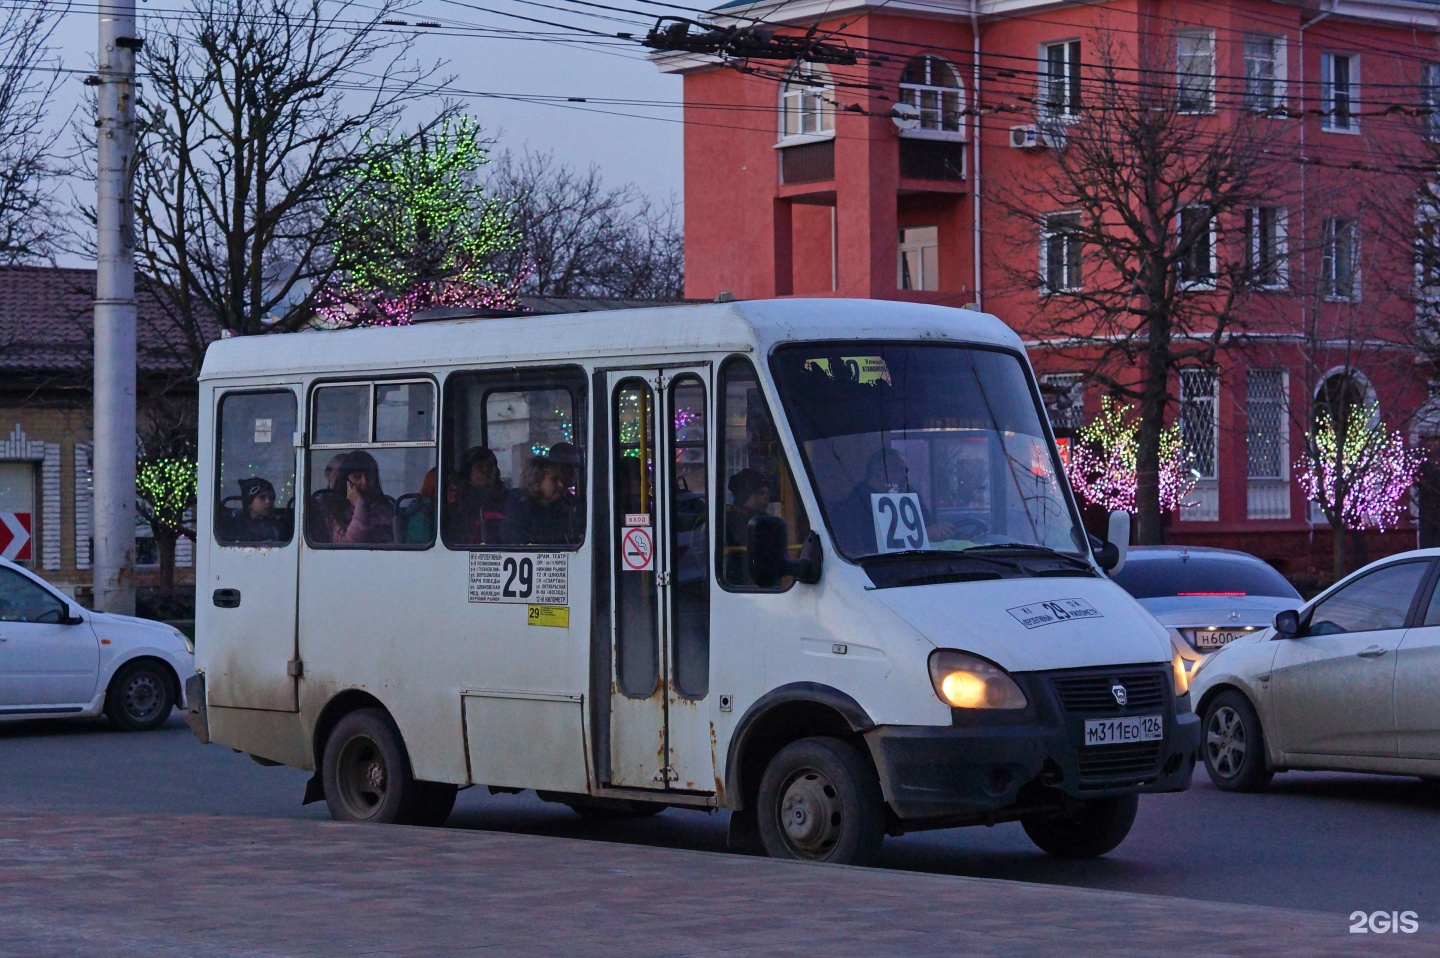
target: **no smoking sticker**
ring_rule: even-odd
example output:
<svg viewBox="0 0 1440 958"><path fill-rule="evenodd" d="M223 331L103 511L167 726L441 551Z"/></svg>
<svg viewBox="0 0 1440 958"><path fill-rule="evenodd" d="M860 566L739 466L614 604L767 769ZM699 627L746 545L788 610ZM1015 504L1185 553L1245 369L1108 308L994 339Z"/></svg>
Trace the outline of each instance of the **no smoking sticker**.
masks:
<svg viewBox="0 0 1440 958"><path fill-rule="evenodd" d="M625 571L651 571L654 567L654 550L651 530L646 527L631 527L626 530L621 541L621 560Z"/></svg>

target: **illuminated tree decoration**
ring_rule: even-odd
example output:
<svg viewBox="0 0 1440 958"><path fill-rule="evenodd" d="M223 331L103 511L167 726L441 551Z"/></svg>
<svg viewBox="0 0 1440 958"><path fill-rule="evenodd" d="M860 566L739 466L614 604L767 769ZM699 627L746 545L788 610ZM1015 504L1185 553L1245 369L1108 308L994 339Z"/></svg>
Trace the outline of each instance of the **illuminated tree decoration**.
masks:
<svg viewBox="0 0 1440 958"><path fill-rule="evenodd" d="M1135 497L1137 482L1137 436L1140 424L1133 407L1113 402L1110 397L1102 397L1100 413L1077 433L1068 475L1073 488L1084 499L1109 511L1135 512ZM1197 476L1191 465L1192 455L1184 448L1178 424L1173 424L1162 431L1160 441L1159 495L1162 512L1192 504L1184 500L1194 488Z"/></svg>
<svg viewBox="0 0 1440 958"><path fill-rule="evenodd" d="M1382 531L1397 524L1402 514L1400 502L1416 481L1426 457L1418 449L1407 449L1400 432L1388 432L1386 424L1379 420L1377 404L1351 407L1342 437L1327 410L1319 411L1315 431L1307 436L1307 452L1295 465L1298 481L1308 500L1317 503L1331 521L1354 530L1372 528Z"/></svg>
<svg viewBox="0 0 1440 958"><path fill-rule="evenodd" d="M352 176L329 201L340 227L333 244L338 281L319 292L317 315L326 326L405 325L417 311L439 307L514 309L517 304L516 293L523 276L502 277L490 265L496 253L517 248L521 238L507 206L486 197L476 174L489 161L478 124L469 116L446 121L409 139L372 141Z"/></svg>
<svg viewBox="0 0 1440 958"><path fill-rule="evenodd" d="M196 503L197 465L195 459L181 458L142 459L137 465L137 491L141 515L159 532L163 530L177 535L188 531L184 525L186 514Z"/></svg>

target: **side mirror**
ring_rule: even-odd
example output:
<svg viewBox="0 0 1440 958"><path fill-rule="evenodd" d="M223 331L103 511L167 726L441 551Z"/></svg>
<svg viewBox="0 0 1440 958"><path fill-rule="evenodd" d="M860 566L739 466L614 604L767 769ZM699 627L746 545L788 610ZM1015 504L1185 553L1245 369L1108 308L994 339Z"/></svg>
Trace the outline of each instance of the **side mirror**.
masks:
<svg viewBox="0 0 1440 958"><path fill-rule="evenodd" d="M788 529L784 519L766 514L750 518L746 530L746 546L750 579L760 588L773 588L787 575L792 575L800 582L814 584L820 580L823 556L818 535L812 530L807 536L798 560L793 561L788 558Z"/></svg>
<svg viewBox="0 0 1440 958"><path fill-rule="evenodd" d="M1277 634L1282 637L1293 638L1300 634L1301 628L1299 611L1293 610L1284 610L1276 614L1273 621Z"/></svg>
<svg viewBox="0 0 1440 958"><path fill-rule="evenodd" d="M1105 571L1113 576L1124 567L1130 535L1130 515L1123 511L1117 510L1110 513L1107 534L1107 541L1095 550L1096 561Z"/></svg>

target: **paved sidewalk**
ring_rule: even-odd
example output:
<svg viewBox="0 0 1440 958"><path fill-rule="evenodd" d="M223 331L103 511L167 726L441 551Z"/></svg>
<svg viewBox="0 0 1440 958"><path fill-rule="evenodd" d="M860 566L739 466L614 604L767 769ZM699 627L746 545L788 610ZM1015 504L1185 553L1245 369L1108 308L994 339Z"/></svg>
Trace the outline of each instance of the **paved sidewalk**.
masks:
<svg viewBox="0 0 1440 958"><path fill-rule="evenodd" d="M1346 916L982 879L779 862L739 856L465 830L346 826L306 821L187 816L108 815L19 811L0 820L0 958L80 955L110 958L256 958L274 956L510 956L906 956L1264 956L1440 955L1440 916L1423 915L1417 935L1350 935Z"/></svg>

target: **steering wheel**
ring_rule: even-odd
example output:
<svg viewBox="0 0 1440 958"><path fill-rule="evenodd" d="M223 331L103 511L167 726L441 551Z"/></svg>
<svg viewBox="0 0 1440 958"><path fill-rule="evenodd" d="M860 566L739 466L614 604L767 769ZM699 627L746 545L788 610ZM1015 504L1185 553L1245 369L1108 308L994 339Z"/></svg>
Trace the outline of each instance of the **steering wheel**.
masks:
<svg viewBox="0 0 1440 958"><path fill-rule="evenodd" d="M984 519L974 516L957 518L951 524L954 538L975 541L988 532L988 524Z"/></svg>

